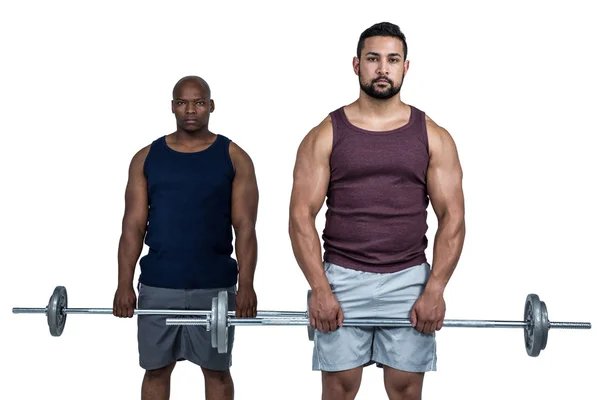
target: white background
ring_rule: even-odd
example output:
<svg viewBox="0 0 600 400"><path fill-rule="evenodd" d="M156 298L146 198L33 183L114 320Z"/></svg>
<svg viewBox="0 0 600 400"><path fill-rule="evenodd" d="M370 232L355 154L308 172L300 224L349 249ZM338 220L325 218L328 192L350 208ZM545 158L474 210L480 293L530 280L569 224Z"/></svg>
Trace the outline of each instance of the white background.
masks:
<svg viewBox="0 0 600 400"><path fill-rule="evenodd" d="M12 306L44 307L55 285L66 285L71 307L111 307L117 278L117 256L128 164L135 151L175 128L169 102L173 85L182 75L200 75L210 83L216 107L210 122L213 131L231 137L253 157L260 187L258 224L259 256L256 283L260 309L304 310L307 285L294 260L287 232L288 208L296 148L304 135L334 109L355 99L359 88L351 64L360 32L383 19L399 24L407 36L411 65L402 90L403 99L425 111L455 137L464 170L467 232L463 255L446 293L447 318L522 319L525 295L535 291L547 304L551 320L592 321L594 329L586 331L551 331L547 348L537 359L526 356L522 330L445 328L438 335L438 371L425 376L424 399L600 398L597 386L599 349L598 276L598 126L596 120L599 60L596 43L600 34L591 1L549 2L322 2L170 2L26 2L3 3L0 18L2 45L0 145L1 179L2 351L1 399L138 399L143 372L138 365L136 321L104 316L69 316L63 337L51 338L43 315L13 315ZM233 371L237 399L320 399L320 374L311 371L311 346L303 327L245 327L237 329ZM201 371L190 363L179 363L172 377L172 399L204 398ZM380 368L366 368L357 399L385 399ZM430 258L436 226L434 214L429 214ZM323 213L317 229L322 232Z"/></svg>

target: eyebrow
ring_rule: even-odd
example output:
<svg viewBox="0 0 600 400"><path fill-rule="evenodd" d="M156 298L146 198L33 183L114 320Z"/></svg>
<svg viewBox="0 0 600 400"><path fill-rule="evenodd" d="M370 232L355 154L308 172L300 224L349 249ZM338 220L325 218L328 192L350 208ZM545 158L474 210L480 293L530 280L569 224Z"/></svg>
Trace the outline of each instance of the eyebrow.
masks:
<svg viewBox="0 0 600 400"><path fill-rule="evenodd" d="M189 100L187 100L180 98L176 98L173 100L178 101L191 101L206 100L206 98L202 97L198 98Z"/></svg>
<svg viewBox="0 0 600 400"><path fill-rule="evenodd" d="M380 54L375 52L367 52L366 55L367 56L369 55L380 56ZM389 53L388 56L393 56L402 57L401 54L397 53Z"/></svg>

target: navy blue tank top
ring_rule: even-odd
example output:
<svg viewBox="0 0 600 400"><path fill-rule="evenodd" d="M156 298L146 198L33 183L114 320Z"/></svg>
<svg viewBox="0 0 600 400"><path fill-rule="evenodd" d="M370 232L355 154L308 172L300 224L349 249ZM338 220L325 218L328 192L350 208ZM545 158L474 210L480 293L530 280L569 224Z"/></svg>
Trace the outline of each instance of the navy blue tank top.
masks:
<svg viewBox="0 0 600 400"><path fill-rule="evenodd" d="M216 140L205 150L192 153L179 152L168 147L165 136L153 141L144 164L144 173L148 184L149 213L145 242L150 251L140 259L140 282L145 285L159 287L181 289L218 288L231 286L237 283L237 261L232 258L233 246L233 232L231 217L231 198L234 169L229 154L230 139L218 134Z"/></svg>

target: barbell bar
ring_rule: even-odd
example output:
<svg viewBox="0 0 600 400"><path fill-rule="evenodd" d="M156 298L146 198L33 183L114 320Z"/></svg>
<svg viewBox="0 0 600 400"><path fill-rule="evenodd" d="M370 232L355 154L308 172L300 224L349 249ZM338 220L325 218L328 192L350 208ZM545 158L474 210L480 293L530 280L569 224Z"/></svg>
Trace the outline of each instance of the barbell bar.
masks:
<svg viewBox="0 0 600 400"><path fill-rule="evenodd" d="M536 357L546 348L549 329L591 329L591 322L559 322L549 321L547 309L545 302L541 301L538 295L532 293L527 295L524 310L524 319L519 321L448 319L443 320L443 327L482 328L523 328L526 352L529 356ZM307 312L289 312L262 318L252 318L224 317L224 310L227 310L227 291L222 291L213 301L218 303L214 308L221 314L215 318L198 319L194 318L166 318L166 325L204 326L208 330L217 333L212 345L221 353L226 352L228 345L228 327L233 326L250 326L254 325L269 326L306 326L308 330L308 336L311 342L314 338L314 330L310 325L310 320ZM413 328L410 319L406 318L391 319L387 318L378 318L374 319L344 319L343 326L358 327L400 327ZM307 296L307 309L311 294L309 289Z"/></svg>
<svg viewBox="0 0 600 400"><path fill-rule="evenodd" d="M204 326L211 334L211 345L221 353L226 353L228 346L228 327L238 325L307 326L309 340L314 340L314 329L311 329L308 311L258 311L255 318L240 318L235 316L235 312L228 310L228 291L221 291L213 298L210 310L150 309L134 309L134 315L156 315L198 317L202 315L206 318L166 318L166 325L181 325ZM524 312L524 320L518 321L469 320L447 319L443 321L443 327L486 328L520 328L524 330L525 347L528 355L536 358L546 347L549 329L591 329L591 322L549 322L546 304L533 292L526 297ZM51 336L62 336L68 314L113 314L113 308L68 308L67 289L63 286L57 286L50 297L48 304L45 308L12 308L14 314L45 314ZM390 327L400 327L413 328L410 319L344 319L343 326ZM310 289L307 294L307 309L311 294Z"/></svg>
<svg viewBox="0 0 600 400"><path fill-rule="evenodd" d="M68 308L68 296L66 287L62 286L57 286L50 297L47 306L42 308L15 307L11 310L15 314L42 314L46 315L49 329L51 335L56 337L61 336L64 330L68 314L113 314L113 308ZM217 310L213 308L210 310L192 310L170 309L133 309L133 315L157 315L200 316L210 317L217 314ZM297 312L275 311L257 311L257 317L274 316L296 316ZM230 317L235 316L235 311L229 311L225 308L226 315ZM212 302L216 305L215 301L218 297L214 297Z"/></svg>

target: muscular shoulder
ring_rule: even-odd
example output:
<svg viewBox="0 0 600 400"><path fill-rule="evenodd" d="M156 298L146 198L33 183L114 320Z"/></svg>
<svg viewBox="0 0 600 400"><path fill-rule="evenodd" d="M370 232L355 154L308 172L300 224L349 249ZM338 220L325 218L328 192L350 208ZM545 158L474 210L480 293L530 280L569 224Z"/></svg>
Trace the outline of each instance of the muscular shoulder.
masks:
<svg viewBox="0 0 600 400"><path fill-rule="evenodd" d="M234 169L234 173L240 169L253 169L253 163L252 159L248 153L240 146L235 142L232 139L229 144L229 153Z"/></svg>
<svg viewBox="0 0 600 400"><path fill-rule="evenodd" d="M450 151L455 152L455 143L450 133L444 128L439 125L427 115L425 115L430 157L438 154Z"/></svg>
<svg viewBox="0 0 600 400"><path fill-rule="evenodd" d="M319 124L312 128L304 138L300 146L299 151L307 151L316 154L329 156L332 148L333 134L333 124L330 116L325 117Z"/></svg>
<svg viewBox="0 0 600 400"><path fill-rule="evenodd" d="M136 152L132 158L130 165L130 169L132 170L141 171L143 170L143 166L150 150L151 144L148 144Z"/></svg>

